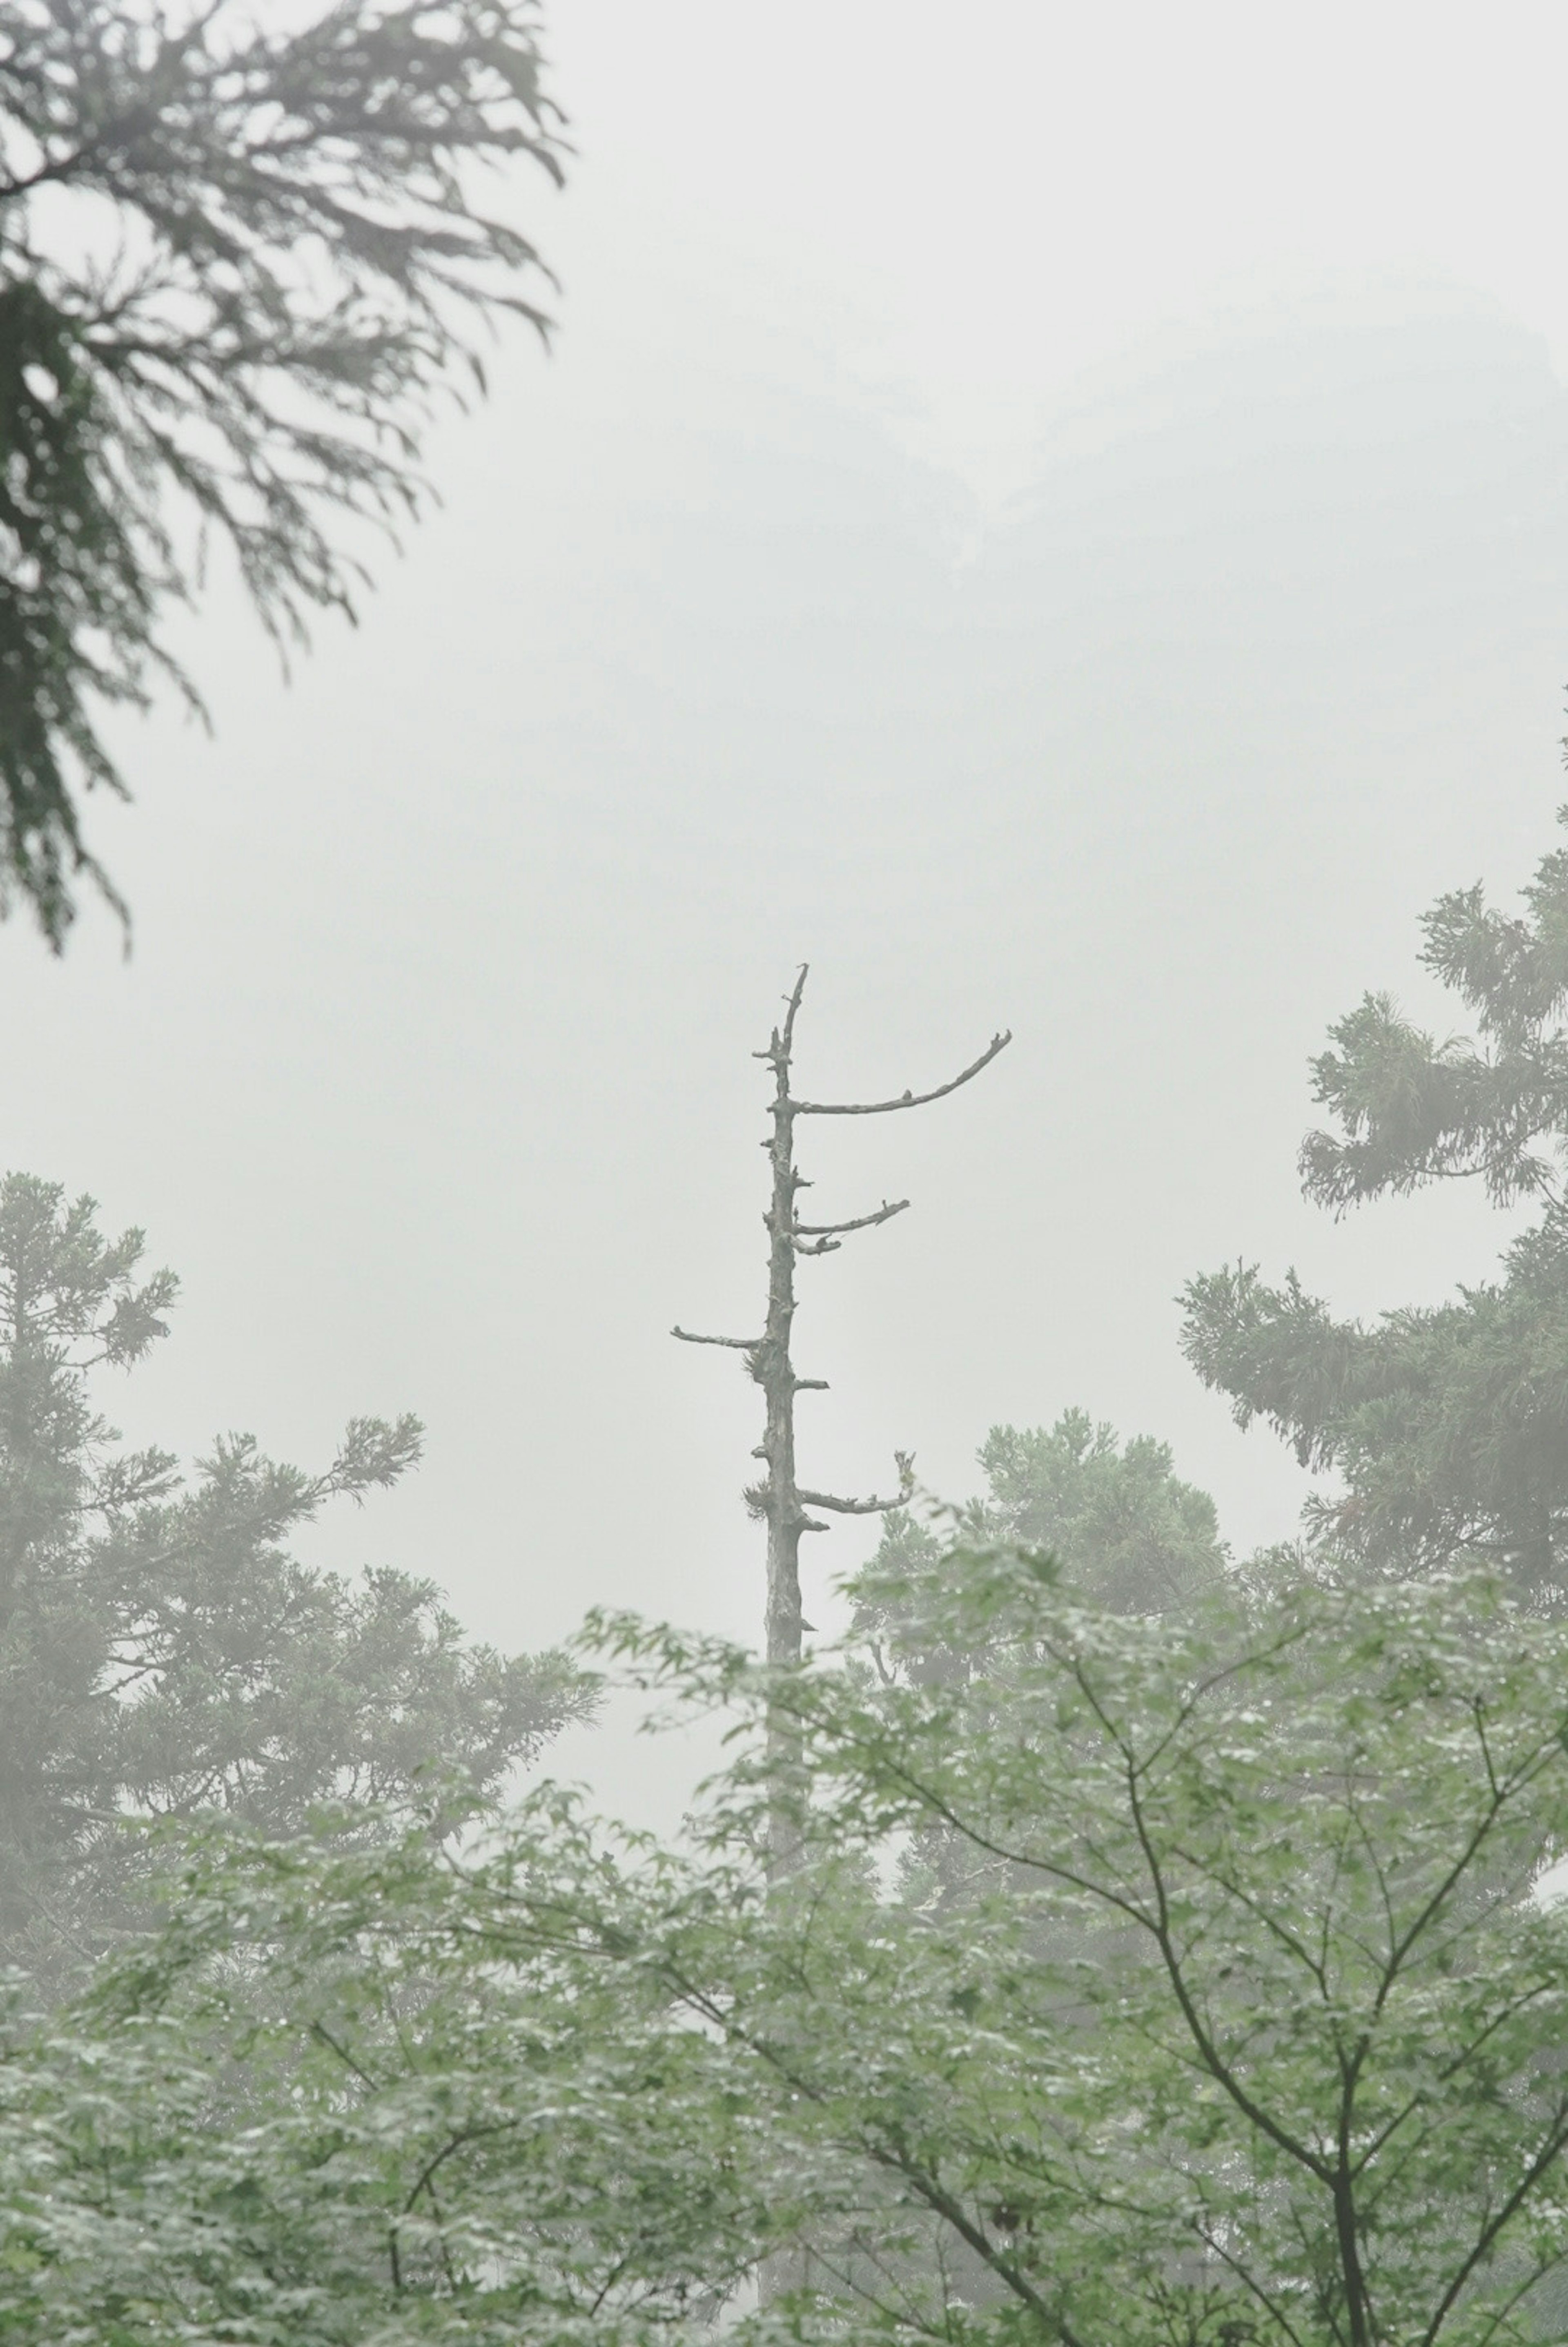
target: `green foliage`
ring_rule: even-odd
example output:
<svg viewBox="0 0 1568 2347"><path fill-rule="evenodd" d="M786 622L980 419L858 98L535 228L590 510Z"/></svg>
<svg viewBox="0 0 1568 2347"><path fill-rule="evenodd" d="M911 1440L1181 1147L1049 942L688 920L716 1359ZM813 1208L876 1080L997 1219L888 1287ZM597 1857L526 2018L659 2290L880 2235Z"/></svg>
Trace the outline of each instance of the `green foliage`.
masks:
<svg viewBox="0 0 1568 2347"><path fill-rule="evenodd" d="M557 1656L505 1658L467 1642L432 1583L381 1569L354 1583L299 1563L286 1542L331 1499L392 1485L419 1456L418 1421L352 1420L333 1464L316 1476L266 1460L250 1436L222 1437L188 1482L168 1452L122 1452L87 1398L91 1370L132 1366L165 1331L177 1285L167 1271L137 1285L142 1234L103 1240L89 1199L67 1203L58 1186L14 1174L0 1181L0 1944L13 1960L49 1971L123 1923L149 1860L127 1822L219 1811L275 1832L298 1831L322 1800L423 1809L430 1764L462 1773L481 1799L590 1700L585 1683Z"/></svg>
<svg viewBox="0 0 1568 2347"><path fill-rule="evenodd" d="M1171 1449L1149 1437L1132 1437L1120 1448L1113 1427L1070 1408L1049 1428L993 1427L978 1454L987 1491L956 1512L963 1538L972 1543L1018 1546L1045 1556L1086 1600L1119 1613L1160 1614L1183 1608L1222 1583L1227 1563L1209 1495L1174 1476ZM934 1565L943 1551L939 1536L906 1509L889 1511L868 1585L885 1594L860 1601L859 1627L872 1634L909 1618L891 1595L903 1573L918 1577ZM906 1648L904 1666L929 1675L967 1671L973 1657L934 1650L915 1657Z"/></svg>
<svg viewBox="0 0 1568 2347"><path fill-rule="evenodd" d="M1559 1189L1568 1129L1568 851L1544 857L1518 918L1488 909L1478 887L1445 897L1426 917L1424 962L1474 1013L1479 1040L1438 1042L1402 1019L1386 996L1370 996L1333 1030L1333 1048L1313 1062L1317 1098L1335 1113L1338 1130L1309 1134L1300 1158L1308 1194L1336 1209L1445 1179L1478 1178L1499 1204L1538 1196L1543 1218L1505 1251L1501 1276L1442 1306L1390 1312L1374 1327L1338 1319L1291 1275L1275 1288L1245 1264L1195 1280L1186 1292L1185 1349L1207 1383L1229 1395L1239 1424L1262 1417L1291 1442L1301 1462L1342 1478L1343 1495L1314 1501L1308 1518L1320 1548L1359 1568L1394 1575L1439 1570L1468 1556L1502 1567L1543 1606L1562 1604L1568 1522L1568 1212Z"/></svg>
<svg viewBox="0 0 1568 2347"><path fill-rule="evenodd" d="M989 1542L1051 1552L1082 1596L1115 1613L1161 1614L1181 1608L1220 1582L1226 1565L1214 1502L1207 1494L1175 1477L1170 1447L1146 1436L1130 1438L1119 1450L1114 1429L1078 1409L1069 1409L1049 1429L993 1428L979 1454L990 1489L974 1525Z"/></svg>
<svg viewBox="0 0 1568 2347"><path fill-rule="evenodd" d="M1522 894L1525 915L1511 917L1488 907L1480 885L1447 895L1424 917L1423 965L1460 997L1475 1018L1479 1040L1436 1041L1404 1020L1387 995L1370 995L1331 1031L1333 1046L1313 1062L1316 1098L1338 1119L1339 1131L1308 1134L1300 1161L1308 1194L1336 1209L1441 1178L1479 1177L1500 1204L1522 1196L1551 1196L1568 1138L1568 849L1548 853ZM1568 828L1568 806L1558 818Z"/></svg>
<svg viewBox="0 0 1568 2347"><path fill-rule="evenodd" d="M478 357L461 319L544 318L529 290L542 273L528 240L472 202L473 170L524 155L559 179L557 118L542 88L535 0L447 0L440 6L341 0L296 31L269 28L230 0L200 9L153 0L0 0L0 903L19 893L57 948L74 913L73 879L84 872L107 887L79 827L81 786L124 787L97 728L94 702L143 703L158 671L199 704L158 636L162 615L200 586L209 534L228 542L256 609L274 635L302 641L312 608L351 609L358 567L334 543L334 520L361 517L387 528L423 503L418 443L433 392L459 362L482 384Z"/></svg>
<svg viewBox="0 0 1568 2347"><path fill-rule="evenodd" d="M1186 1624L1088 1608L1029 1556L990 1551L866 1583L861 1601L907 1609L909 1646L1007 1655L1007 1735L986 1679L881 1682L831 1657L771 1674L735 1650L612 1619L598 1642L682 1707L727 1718L736 1751L681 1855L589 1832L567 1804L540 1794L484 1848L455 1858L420 1834L367 1851L208 1838L160 1933L122 1954L76 2012L46 2033L15 2024L0 2073L0 2292L7 2339L159 2347L194 2338L317 2343L694 2336L760 2258L776 2287L741 2327L773 2340L1063 2342L1064 2347L1490 2347L1542 2337L1542 2288L1568 2257L1568 2096L1561 2054L1568 1986L1568 1910L1532 1896L1543 1859L1568 1845L1568 1626L1526 1619L1490 1585L1296 1591L1262 1610L1219 1598ZM934 1818L1009 1864L1009 1894L960 1910L901 1902L877 1889L891 1848ZM766 1881L771 1740L785 1712L801 1738L810 1785L795 1872Z"/></svg>
<svg viewBox="0 0 1568 2347"><path fill-rule="evenodd" d="M734 2150L752 2130L708 2040L673 2017L667 1983L616 1941L617 1881L566 1809L541 1799L515 1821L507 1849L487 1861L456 1866L423 1832L361 1855L322 1845L211 1844L190 1869L183 1904L159 1941L111 1970L96 1996L44 2040L15 2028L0 2079L0 2311L8 2342L100 2341L166 2347L195 2338L321 2347L441 2340L493 2347L527 2338L601 2342L658 2337L725 2294L765 2223L736 2179Z"/></svg>
<svg viewBox="0 0 1568 2347"><path fill-rule="evenodd" d="M691 1700L751 1711L755 1744L721 1788L711 1835L721 1849L755 1841L770 1799L765 1724L788 1708L802 1739L813 1796L799 1821L809 1854L799 1880L761 1907L746 1961L712 1945L710 2004L780 2082L775 2125L791 2138L790 2177L860 2163L860 2191L821 2208L811 2251L840 2291L873 2302L865 2327L901 2335L1209 2343L1479 2341L1535 2338L1539 2285L1568 2255L1568 2100L1559 2053L1568 1990L1568 1912L1532 1895L1568 1829L1568 1629L1526 1618L1486 1583L1348 1592L1300 1587L1270 1604L1212 1598L1199 1621L1132 1620L1086 1606L1029 1556L993 1551L870 1580L861 1602L907 1608L906 1645L1006 1657L997 1676L881 1680L828 1666L770 1681L721 1649L697 1655L630 1623L608 1625L622 1649ZM936 1822L1005 1869L1003 1892L984 1905L891 1908L847 1862Z"/></svg>

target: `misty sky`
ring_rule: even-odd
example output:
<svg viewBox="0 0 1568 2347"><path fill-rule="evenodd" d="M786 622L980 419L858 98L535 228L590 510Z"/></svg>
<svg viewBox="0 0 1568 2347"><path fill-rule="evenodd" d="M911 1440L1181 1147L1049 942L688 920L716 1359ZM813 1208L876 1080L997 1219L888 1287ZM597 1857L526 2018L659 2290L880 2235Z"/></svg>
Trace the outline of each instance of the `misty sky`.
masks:
<svg viewBox="0 0 1568 2347"><path fill-rule="evenodd" d="M1047 1422L1069 1403L1171 1441L1238 1550L1293 1531L1302 1481L1266 1432L1239 1436L1176 1351L1179 1285L1240 1254L1368 1313L1484 1275L1505 1232L1469 1194L1382 1206L1337 1228L1297 1196L1308 1055L1367 986L1421 1006L1415 917L1440 890L1483 877L1506 897L1553 842L1568 663L1568 16L1545 7L1167 8L808 0L787 12L717 0L554 0L552 46L580 159L565 198L524 190L529 221L564 282L555 354L508 342L487 410L442 427L431 456L445 507L381 573L357 633L329 624L290 686L226 586L182 639L218 720L210 741L169 709L116 729L137 805L96 810L93 836L137 911L135 957L95 910L56 965L19 919L0 934L7 1163L93 1192L187 1283L174 1338L107 1402L129 1435L195 1450L229 1426L311 1465L351 1411L420 1411L431 1450L414 1484L325 1528L314 1554L433 1573L474 1629L507 1645L544 1644L600 1600L750 1635L761 1617L761 1539L739 1509L758 1409L734 1361L676 1347L669 1324L745 1332L761 1310L764 1073L752 1061L798 961L812 962L800 1065L819 1098L939 1082L1006 1023L1017 1040L975 1088L920 1115L805 1132L822 1219L909 1194L915 1211L803 1276L797 1360L834 1389L801 1403L808 1481L869 1489L907 1445L930 1487L962 1498L992 1421ZM860 1526L809 1550L810 1614L871 1542ZM571 1758L635 1802L636 1769L615 1737Z"/></svg>

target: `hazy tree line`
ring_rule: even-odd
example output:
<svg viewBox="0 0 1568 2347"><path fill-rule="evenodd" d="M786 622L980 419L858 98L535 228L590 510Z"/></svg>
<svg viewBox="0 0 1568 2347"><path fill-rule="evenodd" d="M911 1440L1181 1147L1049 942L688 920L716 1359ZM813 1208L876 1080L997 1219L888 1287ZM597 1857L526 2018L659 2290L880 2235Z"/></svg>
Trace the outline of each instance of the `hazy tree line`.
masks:
<svg viewBox="0 0 1568 2347"><path fill-rule="evenodd" d="M1166 1447L1066 1409L1049 1426L992 1430L976 1493L946 1509L917 1501L907 1461L888 1500L814 1492L795 1465L794 1267L902 1208L815 1225L797 1214L796 1117L889 1112L959 1088L1006 1040L932 1095L819 1104L793 1092L794 995L764 1057L774 1081L768 1314L762 1335L728 1338L763 1392L761 1653L626 1616L592 1615L573 1653L504 1657L468 1638L432 1580L311 1569L290 1544L321 1508L393 1483L418 1460L418 1422L351 1419L335 1459L300 1471L230 1433L197 1463L124 1446L102 1411L168 1329L178 1283L53 1179L18 1170L0 1182L0 2328L19 2347L360 2347L688 2339L742 2325L769 2339L1127 2347L1469 2347L1568 2337L1568 1921L1540 1883L1568 1846L1568 855L1546 856L1515 917L1463 890L1427 917L1425 963L1464 1004L1474 1039L1438 1042L1372 996L1332 1031L1300 1173L1328 1210L1461 1177L1533 1215L1488 1284L1364 1327L1244 1264L1192 1281L1182 1338L1196 1374L1323 1477L1298 1542L1241 1560ZM477 321L510 306L539 323L532 243L475 204L472 167L522 152L555 172L561 147L528 0L341 1L297 30L151 0L0 0L0 862L57 946L86 874L80 791L119 783L94 712L171 678L163 617L199 586L204 534L227 541L266 622L287 636L351 588L337 521L416 508L418 422ZM567 1722L590 1720L608 1674L727 1727L726 1763L679 1841L619 1832L587 1816L534 1766ZM806 1645L796 1556L814 1508L884 1519L839 1644Z"/></svg>

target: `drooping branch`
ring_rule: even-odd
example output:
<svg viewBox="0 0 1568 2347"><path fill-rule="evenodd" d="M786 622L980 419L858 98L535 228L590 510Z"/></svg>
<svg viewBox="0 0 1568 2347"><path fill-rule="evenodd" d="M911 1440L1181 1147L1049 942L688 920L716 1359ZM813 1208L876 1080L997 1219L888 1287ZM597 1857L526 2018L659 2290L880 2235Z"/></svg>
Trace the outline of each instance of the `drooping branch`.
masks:
<svg viewBox="0 0 1568 2347"><path fill-rule="evenodd" d="M790 1104L793 1113L813 1115L863 1115L885 1113L927 1104L947 1095L967 1083L989 1065L1012 1040L1011 1030L995 1034L983 1052L951 1081L919 1095L907 1091L896 1099L870 1103L818 1103L794 1100Z"/></svg>
<svg viewBox="0 0 1568 2347"><path fill-rule="evenodd" d="M419 461L438 388L484 391L489 331L514 317L548 334L553 280L529 239L477 202L481 175L527 158L557 185L567 149L545 80L538 0L342 0L269 12L222 0L5 0L0 10L0 440L5 448L5 723L0 727L0 903L30 903L52 948L62 948L84 878L127 917L83 835L84 792L127 793L98 712L145 708L164 685L204 713L166 623L204 589L208 540L228 540L239 580L278 646L305 645L316 612L351 615L368 571L354 544L361 525L389 538L433 501Z"/></svg>

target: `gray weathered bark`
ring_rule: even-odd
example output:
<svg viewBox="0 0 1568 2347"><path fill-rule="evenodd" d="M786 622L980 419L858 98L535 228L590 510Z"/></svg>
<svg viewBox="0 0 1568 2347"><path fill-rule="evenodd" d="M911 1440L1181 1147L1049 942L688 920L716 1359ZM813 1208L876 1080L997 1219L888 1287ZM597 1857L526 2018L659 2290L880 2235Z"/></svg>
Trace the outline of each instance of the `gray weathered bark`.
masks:
<svg viewBox="0 0 1568 2347"><path fill-rule="evenodd" d="M797 1099L791 1088L795 1028L808 972L803 965L787 1001L786 1016L758 1057L772 1069L769 1205L764 1219L769 1237L768 1308L760 1337L697 1337L677 1327L672 1333L685 1342L717 1345L741 1351L765 1399L765 1432L756 1453L766 1471L745 1497L767 1527L766 1652L770 1666L798 1665L803 1649L799 1547L803 1534L828 1529L816 1513L880 1514L907 1501L912 1490L912 1457L896 1453L900 1487L891 1497L848 1498L800 1487L797 1475L794 1399L803 1389L825 1390L825 1380L797 1377L791 1357L796 1258L837 1251L845 1235L882 1224L907 1208L909 1201L884 1202L872 1212L839 1223L814 1225L799 1220L798 1193L809 1185L795 1160L795 1122L803 1116L877 1115L924 1105L958 1089L982 1071L1012 1040L1009 1031L996 1034L982 1054L952 1081L926 1092L865 1103L823 1103ZM786 1721L776 1719L770 1736L779 1800L769 1838L773 1870L787 1873L798 1849L798 1831L792 1821L799 1771L798 1747Z"/></svg>
<svg viewBox="0 0 1568 2347"><path fill-rule="evenodd" d="M798 1217L799 1192L809 1185L795 1160L795 1125L801 1116L881 1114L925 1104L960 1088L987 1066L1012 1039L1004 1030L958 1077L931 1092L868 1103L820 1103L796 1099L791 1088L794 1034L808 972L802 965L787 1002L786 1016L758 1057L772 1069L769 1204L764 1218L769 1240L768 1306L763 1332L757 1337L708 1337L677 1328L671 1333L685 1342L715 1345L740 1351L766 1401L764 1438L755 1453L765 1471L745 1497L767 1527L766 1651L769 1665L788 1669L801 1661L803 1630L799 1563L801 1535L828 1529L816 1513L879 1514L903 1502L912 1491L912 1456L896 1453L900 1488L892 1496L854 1499L799 1487L797 1472L794 1398L802 1390L826 1390L826 1380L797 1377L791 1355L797 1258L837 1251L846 1235L876 1226L906 1209L910 1201L884 1202L872 1212L838 1223L809 1225ZM788 1896L788 1881L799 1863L806 1787L799 1734L787 1704L772 1707L768 1720L769 1802L767 1867L773 1896ZM757 2280L762 2306L777 2305L809 2285L810 2246L804 2242L764 2260Z"/></svg>

